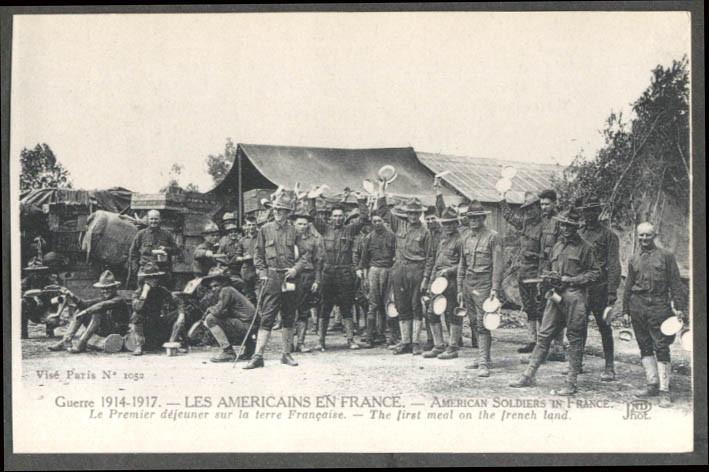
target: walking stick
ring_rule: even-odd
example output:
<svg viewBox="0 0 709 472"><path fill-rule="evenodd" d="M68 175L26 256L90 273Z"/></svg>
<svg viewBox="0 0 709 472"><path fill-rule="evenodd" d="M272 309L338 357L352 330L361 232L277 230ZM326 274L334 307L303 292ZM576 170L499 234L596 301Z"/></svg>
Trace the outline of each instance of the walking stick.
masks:
<svg viewBox="0 0 709 472"><path fill-rule="evenodd" d="M261 305L263 293L266 285L269 279L264 279L258 294L257 301L256 309L247 332L247 334L244 338L238 351L232 367L235 367L239 359L241 353L250 334L256 319L258 316Z"/></svg>

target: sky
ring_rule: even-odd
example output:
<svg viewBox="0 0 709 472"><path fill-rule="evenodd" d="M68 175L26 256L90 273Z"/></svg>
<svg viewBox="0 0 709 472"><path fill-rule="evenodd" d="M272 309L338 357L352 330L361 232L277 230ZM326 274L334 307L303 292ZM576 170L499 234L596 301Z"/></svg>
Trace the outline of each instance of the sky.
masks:
<svg viewBox="0 0 709 472"><path fill-rule="evenodd" d="M16 175L21 148L47 143L67 169L76 188L97 189L120 186L139 192L156 192L167 183L173 162L184 166L181 184L194 183L204 192L213 186L205 164L206 156L223 152L227 136L237 143L353 148L413 146L418 151L534 162L568 164L581 149L589 157L603 144L599 132L611 111L630 113L630 105L650 83L651 69L690 54L690 16L684 12L422 13L340 13L36 15L14 16L11 97L11 169Z"/></svg>

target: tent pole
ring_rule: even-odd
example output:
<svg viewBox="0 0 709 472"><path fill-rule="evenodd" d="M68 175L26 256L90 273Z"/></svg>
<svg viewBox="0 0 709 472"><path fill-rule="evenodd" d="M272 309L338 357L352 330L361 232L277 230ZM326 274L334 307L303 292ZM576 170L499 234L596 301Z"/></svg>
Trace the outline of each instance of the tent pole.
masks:
<svg viewBox="0 0 709 472"><path fill-rule="evenodd" d="M237 150L236 154L238 175L238 187L237 191L238 193L238 216L239 226L243 225L243 213L244 209L243 204L243 191L242 168L242 154L237 145Z"/></svg>

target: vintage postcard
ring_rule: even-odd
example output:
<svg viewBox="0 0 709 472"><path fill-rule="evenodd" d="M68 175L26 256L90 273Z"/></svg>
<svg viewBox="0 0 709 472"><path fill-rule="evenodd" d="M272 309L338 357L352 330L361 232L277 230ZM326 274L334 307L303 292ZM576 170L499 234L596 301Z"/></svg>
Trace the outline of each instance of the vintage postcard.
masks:
<svg viewBox="0 0 709 472"><path fill-rule="evenodd" d="M693 341L706 341L694 329L696 296L693 290L692 207L692 14L688 11L545 12L399 11L346 12L320 11L232 13L16 14L12 16L9 172L12 313L5 320L12 348L12 441L13 453L692 453L695 449L695 399L706 396L706 378L696 378Z"/></svg>

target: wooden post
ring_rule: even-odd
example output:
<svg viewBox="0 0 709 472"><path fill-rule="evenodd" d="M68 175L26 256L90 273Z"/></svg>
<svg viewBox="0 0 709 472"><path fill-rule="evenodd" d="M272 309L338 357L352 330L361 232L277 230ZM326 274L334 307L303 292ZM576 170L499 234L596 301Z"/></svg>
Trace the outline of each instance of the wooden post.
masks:
<svg viewBox="0 0 709 472"><path fill-rule="evenodd" d="M243 192L242 160L242 153L238 145L237 146L236 154L238 177L238 190L237 188L238 196L238 216L239 226L243 226L243 215L244 211Z"/></svg>

